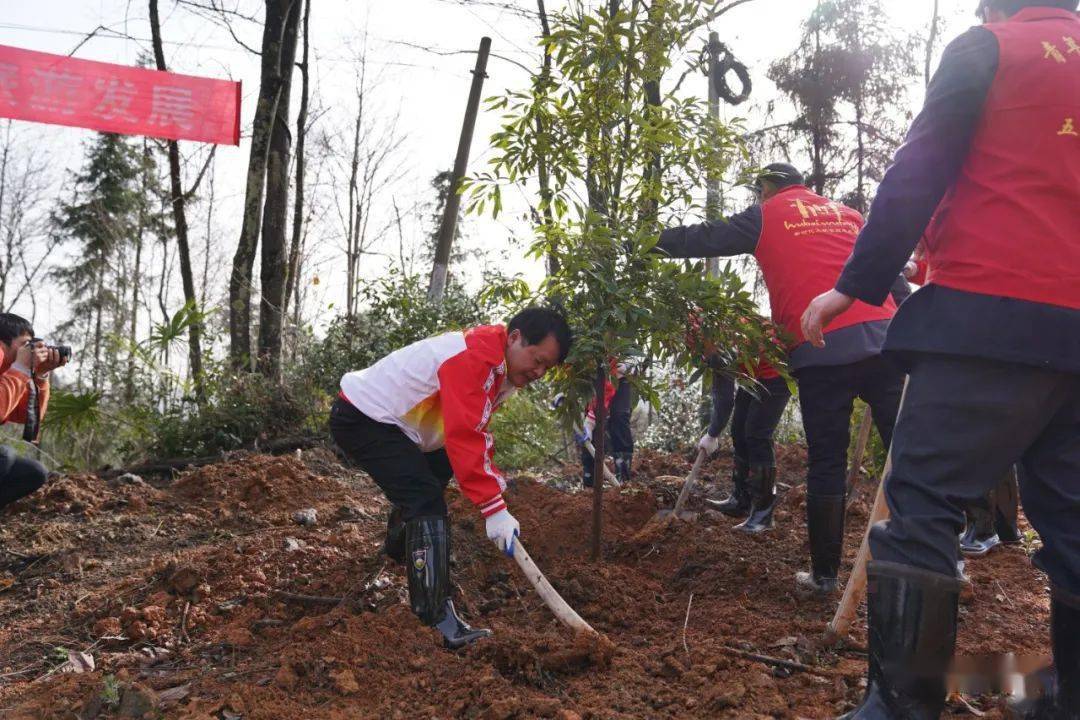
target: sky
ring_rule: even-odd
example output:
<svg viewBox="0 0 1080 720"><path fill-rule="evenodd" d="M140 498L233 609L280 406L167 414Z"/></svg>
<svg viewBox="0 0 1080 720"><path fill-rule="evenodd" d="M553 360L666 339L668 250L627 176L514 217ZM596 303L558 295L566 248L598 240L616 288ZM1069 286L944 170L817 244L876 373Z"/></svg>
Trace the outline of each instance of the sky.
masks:
<svg viewBox="0 0 1080 720"><path fill-rule="evenodd" d="M363 275L370 279L383 275L429 232L430 179L452 165L475 55L449 52L474 50L483 35L492 37L492 54L483 95L490 96L527 85L528 75L516 63L537 66L536 24L512 12L479 6L463 6L459 0L312 0L311 27L314 90L320 115L314 130L330 138L331 155L310 192L324 213L308 240L312 253L302 278L310 317L317 326L338 310L344 285L341 224L334 208L335 190L342 185L331 180L335 163L340 177L348 130L355 109L355 58L366 51L371 91L366 106L379 138L392 126L401 143L393 161L395 179L376 198L378 216L371 225L384 233L363 262ZM150 49L146 0L0 0L0 44L130 65ZM712 28L750 69L755 88L749 106L723 109L724 116L746 116L749 129L766 121L759 107L776 93L764 74L770 61L795 49L801 24L816 0L755 0L724 15ZM181 2L160 0L166 58L171 70L242 81L242 131L249 132L259 81L258 58L240 47L225 28L205 20ZM206 236L210 236L210 263L219 290L223 285L239 233L239 216L249 149L245 140L239 147L218 147L213 170L217 207L212 222L194 221L195 266L202 267ZM485 250L494 262L535 282L543 273L539 264L523 259L529 227L518 219L525 210L524 198L510 198L505 216L498 221L471 217L465 222L466 246ZM58 193L66 172L78 169L90 131L17 122L21 140L50 161ZM885 0L892 20L905 30L926 31L935 0ZM469 171L481 171L490 155L487 139L498 127L498 116L481 113L470 155ZM973 22L974 0L940 0L947 40ZM49 291L39 305L38 324L49 330L65 316L63 294ZM259 47L261 26L237 19L232 30L249 46ZM262 15L262 3L255 0L216 0L245 14ZM199 159L207 149L182 142L181 153ZM404 217L399 233L392 213L395 205ZM922 101L915 81L911 109ZM473 264L467 280L475 285L479 276ZM178 287L172 289L174 308L180 305ZM531 0L516 0L522 8L533 9ZM549 13L560 6L559 0L548 0ZM293 96L293 113L298 107L298 89Z"/></svg>

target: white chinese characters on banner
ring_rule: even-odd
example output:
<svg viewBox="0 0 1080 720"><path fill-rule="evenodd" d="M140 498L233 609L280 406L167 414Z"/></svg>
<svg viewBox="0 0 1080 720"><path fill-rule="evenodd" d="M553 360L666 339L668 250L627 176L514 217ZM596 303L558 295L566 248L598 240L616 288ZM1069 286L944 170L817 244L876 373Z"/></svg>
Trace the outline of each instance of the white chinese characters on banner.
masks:
<svg viewBox="0 0 1080 720"><path fill-rule="evenodd" d="M237 82L192 76L67 57L0 45L0 117L80 127L106 132L137 134L169 139L232 144L239 144L240 86Z"/></svg>

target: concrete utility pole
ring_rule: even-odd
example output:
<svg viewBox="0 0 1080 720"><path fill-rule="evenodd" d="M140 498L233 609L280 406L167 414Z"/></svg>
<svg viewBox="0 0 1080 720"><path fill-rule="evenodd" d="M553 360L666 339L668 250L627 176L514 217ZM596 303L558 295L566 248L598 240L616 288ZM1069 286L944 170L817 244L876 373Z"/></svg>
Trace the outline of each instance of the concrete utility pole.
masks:
<svg viewBox="0 0 1080 720"><path fill-rule="evenodd" d="M719 79L716 75L719 65L718 61L720 49L718 32L710 32L707 48L708 58L707 72L709 115L714 122L719 122L719 95L717 89ZM711 176L707 179L706 214L706 219L710 221L717 220L721 217L720 178L715 176ZM707 258L706 265L708 274L713 277L718 276L719 266L719 258Z"/></svg>
<svg viewBox="0 0 1080 720"><path fill-rule="evenodd" d="M428 293L430 299L438 301L444 298L451 247L456 229L456 224L460 206L459 186L465 174L473 135L476 122L483 83L486 76L486 69L491 43L490 37L482 37L479 48L464 120L439 233Z"/></svg>

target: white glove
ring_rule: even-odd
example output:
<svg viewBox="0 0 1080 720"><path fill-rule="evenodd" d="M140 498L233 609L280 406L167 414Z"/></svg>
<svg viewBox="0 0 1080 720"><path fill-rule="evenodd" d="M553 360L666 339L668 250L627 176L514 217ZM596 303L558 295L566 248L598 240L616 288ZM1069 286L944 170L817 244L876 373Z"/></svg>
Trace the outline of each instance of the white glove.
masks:
<svg viewBox="0 0 1080 720"><path fill-rule="evenodd" d="M505 508L486 518L486 536L495 543L497 547L509 557L513 557L514 549L514 539L519 535L520 524Z"/></svg>
<svg viewBox="0 0 1080 720"><path fill-rule="evenodd" d="M719 449L719 437L714 437L706 433L701 439L698 444L698 447L704 450L707 457L713 454Z"/></svg>
<svg viewBox="0 0 1080 720"><path fill-rule="evenodd" d="M581 432L575 436L575 438L579 445L584 445L586 441L591 441L594 432L595 424L595 418L590 416L586 417L586 418Z"/></svg>
<svg viewBox="0 0 1080 720"><path fill-rule="evenodd" d="M918 272L918 266L916 262L910 259L905 265L902 275L907 279L912 279Z"/></svg>

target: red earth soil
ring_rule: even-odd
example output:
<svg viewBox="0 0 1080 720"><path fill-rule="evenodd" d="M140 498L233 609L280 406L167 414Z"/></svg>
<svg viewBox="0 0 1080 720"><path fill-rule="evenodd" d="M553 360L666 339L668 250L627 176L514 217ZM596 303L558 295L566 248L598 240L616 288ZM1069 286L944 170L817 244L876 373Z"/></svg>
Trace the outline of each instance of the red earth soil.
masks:
<svg viewBox="0 0 1080 720"><path fill-rule="evenodd" d="M780 479L785 485L774 532L751 538L731 529L732 520L704 511L702 497L730 474L730 457L710 461L689 507L698 517L641 533L659 506L671 506L680 484L665 477L687 473L689 458L640 452L633 485L605 493L603 561L588 559L592 494L558 490L535 477L518 477L507 495L528 550L566 600L613 645L613 653L560 627L518 570L483 537L483 523L474 509L451 489L457 607L474 625L493 628L496 636L456 654L442 650L434 631L420 626L408 609L403 573L378 554L387 504L367 477L338 465L330 453L318 449L296 457L240 456L155 487L131 478L108 481L91 476L66 476L0 515L0 717L13 719L134 717L239 720L309 718L831 718L851 708L863 694L865 628L861 615L847 649L826 648L818 641L836 601L800 601L792 592L792 575L807 564L802 449L786 446L780 453ZM1009 547L967 564L972 586L962 599L959 653L1045 654L1048 608L1045 578L1031 567L1024 547ZM873 485L864 480L849 519L845 557L849 567L865 526ZM968 717L964 702L996 719L1000 697L952 698L949 717ZM812 666L810 671L791 671L739 657L742 650ZM93 657L94 670L72 673L69 651ZM301 527L292 517L295 510L315 508L318 523Z"/></svg>

